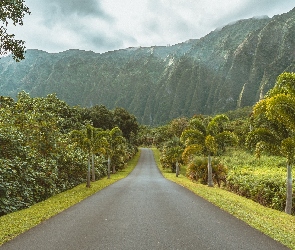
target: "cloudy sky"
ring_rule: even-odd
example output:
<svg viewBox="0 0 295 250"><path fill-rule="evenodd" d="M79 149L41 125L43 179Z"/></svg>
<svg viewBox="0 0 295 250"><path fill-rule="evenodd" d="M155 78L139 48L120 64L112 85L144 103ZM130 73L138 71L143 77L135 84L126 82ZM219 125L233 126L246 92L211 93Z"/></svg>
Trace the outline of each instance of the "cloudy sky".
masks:
<svg viewBox="0 0 295 250"><path fill-rule="evenodd" d="M202 37L215 29L237 20L266 15L270 17L287 12L295 7L294 0L168 0L53 0L25 0L26 4L30 9L31 15L24 18L24 26L17 27L9 26L8 31L15 34L18 39L25 40L27 49L38 49L50 52L59 52L69 49L91 50L98 53L130 47L174 44Z"/></svg>

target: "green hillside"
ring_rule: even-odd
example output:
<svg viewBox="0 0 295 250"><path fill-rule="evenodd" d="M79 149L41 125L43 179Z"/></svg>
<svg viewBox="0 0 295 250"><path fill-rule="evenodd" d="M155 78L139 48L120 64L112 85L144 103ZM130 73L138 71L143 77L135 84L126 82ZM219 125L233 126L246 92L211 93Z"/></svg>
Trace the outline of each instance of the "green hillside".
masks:
<svg viewBox="0 0 295 250"><path fill-rule="evenodd" d="M294 33L295 25L295 8L288 13L270 18L256 18L241 20L217 30L213 31L201 39L190 40L173 46L164 46L129 48L100 54L88 51L71 50L54 54L36 50L27 50L26 59L17 64L11 57L1 58L0 63L0 95L15 97L19 91L25 90L32 96L45 96L51 93L56 93L58 97L71 105L91 106L103 104L110 109L117 107L123 107L138 118L139 123L153 125L163 124L174 118L182 116L191 116L195 114L213 114L251 105L258 101L274 84L278 75L284 71L294 71L295 67L295 37Z"/></svg>

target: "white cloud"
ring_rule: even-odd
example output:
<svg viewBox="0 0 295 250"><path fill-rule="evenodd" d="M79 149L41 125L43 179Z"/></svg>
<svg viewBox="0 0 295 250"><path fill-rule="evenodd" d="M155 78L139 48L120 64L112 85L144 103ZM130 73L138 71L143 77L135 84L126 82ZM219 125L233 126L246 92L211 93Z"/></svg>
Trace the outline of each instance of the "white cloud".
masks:
<svg viewBox="0 0 295 250"><path fill-rule="evenodd" d="M85 1L77 0L27 0L26 3L32 12L31 16L26 16L22 27L10 27L9 31L15 33L18 39L26 40L26 47L31 49L36 48L51 52L56 52L73 48L101 52L134 46L147 46L173 44L196 38L200 38L216 28L237 20L264 15L272 16L291 10L294 6L293 0L222 0L211 0L209 5L207 0L139 0L135 1L125 0L89 0Z"/></svg>

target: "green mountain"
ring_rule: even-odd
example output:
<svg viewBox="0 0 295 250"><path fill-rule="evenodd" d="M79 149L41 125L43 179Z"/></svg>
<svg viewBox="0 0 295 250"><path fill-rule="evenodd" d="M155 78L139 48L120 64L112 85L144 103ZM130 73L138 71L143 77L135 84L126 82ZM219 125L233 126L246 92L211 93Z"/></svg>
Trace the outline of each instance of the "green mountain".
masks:
<svg viewBox="0 0 295 250"><path fill-rule="evenodd" d="M58 97L71 105L91 106L97 104L102 104L111 110L115 107L123 107L138 118L139 122L143 124L158 125L180 116L191 116L195 114L211 114L223 112L241 107L252 105L262 97L274 84L278 75L284 71L295 71L295 9L290 12L270 18L266 17L241 20L217 30L213 31L201 39L190 40L173 46L161 46L129 48L101 54L97 53L77 50L70 50L59 53L51 53L35 50L27 50L26 59L16 64L11 57L1 58L0 63L0 95L8 95L14 97L22 90L29 92L31 96L44 96L50 93L57 93Z"/></svg>

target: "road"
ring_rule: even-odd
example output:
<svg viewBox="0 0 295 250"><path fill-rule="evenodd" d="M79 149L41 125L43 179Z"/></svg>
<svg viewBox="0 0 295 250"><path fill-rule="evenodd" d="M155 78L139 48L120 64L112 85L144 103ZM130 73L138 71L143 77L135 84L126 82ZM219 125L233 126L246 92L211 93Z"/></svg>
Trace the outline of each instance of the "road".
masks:
<svg viewBox="0 0 295 250"><path fill-rule="evenodd" d="M136 167L128 177L100 191L94 195L37 226L0 247L0 250L49 250L58 249L62 250L123 249L129 250L152 249L170 249L229 250L233 249L258 250L278 250L287 248L225 212L180 186L163 178L157 167L151 149L142 149L141 157Z"/></svg>

